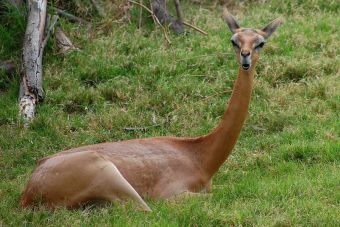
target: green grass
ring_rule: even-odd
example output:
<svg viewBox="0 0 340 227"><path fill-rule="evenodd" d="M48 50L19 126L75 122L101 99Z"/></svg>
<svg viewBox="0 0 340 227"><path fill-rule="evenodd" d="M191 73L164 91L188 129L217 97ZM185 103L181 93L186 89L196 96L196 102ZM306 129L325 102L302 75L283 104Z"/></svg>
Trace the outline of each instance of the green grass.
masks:
<svg viewBox="0 0 340 227"><path fill-rule="evenodd" d="M284 16L285 22L272 37L262 52L257 71L249 116L233 153L213 179L213 189L210 195L178 201L147 201L153 212L147 214L134 209L133 205L108 204L92 209L70 211L65 209L49 210L22 210L19 206L20 194L38 158L72 147L103 142L164 135L193 136L208 133L218 123L230 96L238 65L229 41L231 34L220 18L219 9L210 11L208 6L184 5L185 17L208 32L210 36L202 36L192 31L188 37L171 37L174 46L168 48L161 34L148 19L141 30L136 29L136 23L121 25L113 24L108 28L95 27L91 30L63 21L63 28L80 50L61 57L52 39L46 51L44 61L44 86L47 99L37 107L38 115L30 127L25 130L18 119L17 97L18 93L18 77L8 78L1 72L0 89L0 226L32 225L37 226L55 225L118 226L292 226L340 226L340 145L339 134L340 72L339 68L340 22L339 5L334 1L274 1L236 2L231 10L244 27L262 27L277 16ZM24 19L12 10L10 14L2 15L0 27L0 56L19 61ZM159 127L149 127L146 131L125 132L124 128L152 126L154 116ZM4 23L12 20L18 23ZM259 7L260 2L267 2Z"/></svg>

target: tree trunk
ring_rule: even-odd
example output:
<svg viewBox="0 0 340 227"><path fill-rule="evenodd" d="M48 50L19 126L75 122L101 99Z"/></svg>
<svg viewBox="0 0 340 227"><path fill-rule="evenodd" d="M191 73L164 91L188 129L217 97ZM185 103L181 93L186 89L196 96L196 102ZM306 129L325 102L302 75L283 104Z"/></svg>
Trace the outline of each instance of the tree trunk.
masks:
<svg viewBox="0 0 340 227"><path fill-rule="evenodd" d="M177 18L177 22L183 26L183 20L184 22L182 10L180 4L179 0L174 0L175 9L176 9Z"/></svg>
<svg viewBox="0 0 340 227"><path fill-rule="evenodd" d="M168 13L166 6L166 0L153 0L151 4L152 8L152 10L160 22L164 25L169 25L171 29L175 32L176 35L180 34L185 33L185 29L184 28L183 23L182 23ZM180 13L180 17L182 17L181 11ZM176 7L176 10L180 8ZM179 4L178 0L177 3ZM179 19L182 20L182 18Z"/></svg>
<svg viewBox="0 0 340 227"><path fill-rule="evenodd" d="M28 0L28 7L29 11L24 41L23 49L21 73L21 77L19 99L19 103L20 113L24 120L26 125L35 117L35 108L37 103L43 100L44 96L42 85L42 80L43 72L42 61L45 39L44 41L45 31L46 16L47 0Z"/></svg>

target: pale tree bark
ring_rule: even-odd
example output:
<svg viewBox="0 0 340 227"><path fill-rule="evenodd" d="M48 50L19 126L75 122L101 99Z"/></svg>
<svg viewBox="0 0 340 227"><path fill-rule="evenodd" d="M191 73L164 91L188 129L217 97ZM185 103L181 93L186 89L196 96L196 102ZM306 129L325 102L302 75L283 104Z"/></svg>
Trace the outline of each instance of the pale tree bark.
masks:
<svg viewBox="0 0 340 227"><path fill-rule="evenodd" d="M25 128L26 128L35 116L36 105L44 99L44 93L42 85L43 83L43 57L44 49L47 44L50 35L53 31L59 17L55 15L52 17L47 14L47 0L5 0L9 3L20 8L26 1L28 8L28 12L27 25L24 39L22 59L20 74L21 75L19 97L19 104L20 114L24 121ZM77 49L59 27L58 29L57 27L56 36L57 43L63 54L70 50ZM8 73L14 72L14 65L0 61L0 69Z"/></svg>
<svg viewBox="0 0 340 227"><path fill-rule="evenodd" d="M46 44L45 35L46 12L47 4L47 0L28 0L28 15L27 26L25 34L23 49L21 72L21 77L19 99L19 103L20 113L24 120L26 125L35 117L35 109L37 103L43 100L44 96L42 85L43 70L42 61L44 48Z"/></svg>

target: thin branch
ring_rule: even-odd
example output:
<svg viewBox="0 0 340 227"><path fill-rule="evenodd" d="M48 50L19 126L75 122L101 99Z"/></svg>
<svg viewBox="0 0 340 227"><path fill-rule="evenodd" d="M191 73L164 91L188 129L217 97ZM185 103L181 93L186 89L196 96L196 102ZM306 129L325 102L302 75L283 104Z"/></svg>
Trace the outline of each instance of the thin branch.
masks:
<svg viewBox="0 0 340 227"><path fill-rule="evenodd" d="M183 15L180 4L179 0L174 0L175 7L177 15L177 19L180 24L183 24Z"/></svg>
<svg viewBox="0 0 340 227"><path fill-rule="evenodd" d="M149 9L149 8L142 4L141 3L130 0L129 1L129 2L137 5L143 8L149 12L153 18L161 28L163 31L164 36L169 45L171 45L172 44L169 38L165 28L164 27L160 22L156 16L153 12L153 11Z"/></svg>
<svg viewBox="0 0 340 227"><path fill-rule="evenodd" d="M66 17L71 21L76 22L82 24L89 24L89 22L81 18L74 16L74 15L67 12L61 9L53 7L51 7L52 9L56 11L56 12L60 17L60 15Z"/></svg>
<svg viewBox="0 0 340 227"><path fill-rule="evenodd" d="M154 15L154 11L151 0L150 3L150 8ZM155 24L157 24L156 20L154 19L157 18L157 17L152 16L152 15L153 14L151 14L152 18ZM141 8L142 10L142 7Z"/></svg>
<svg viewBox="0 0 340 227"><path fill-rule="evenodd" d="M183 22L183 24L199 32L204 35L208 35L208 33L201 29L197 27L186 22Z"/></svg>
<svg viewBox="0 0 340 227"><path fill-rule="evenodd" d="M141 28L142 22L142 14L143 10L140 6L139 19L138 29L139 28ZM142 4L143 0L140 0L140 4Z"/></svg>
<svg viewBox="0 0 340 227"><path fill-rule="evenodd" d="M147 127L128 127L123 129L125 130L123 131L129 132L138 131L142 131L143 132L147 131Z"/></svg>
<svg viewBox="0 0 340 227"><path fill-rule="evenodd" d="M124 131L128 132L132 132L137 131L146 132L148 129L161 126L160 124L156 124L154 125L142 127L130 127L124 128Z"/></svg>
<svg viewBox="0 0 340 227"><path fill-rule="evenodd" d="M151 15L155 16L152 10L149 9L149 8L142 4L141 3L130 0L129 1L129 2L137 5L143 8L148 11Z"/></svg>
<svg viewBox="0 0 340 227"><path fill-rule="evenodd" d="M46 26L45 24L46 32L45 30L45 35L44 39L42 43L42 47L45 48L50 37L51 33L53 33L54 29L55 26L59 18L59 16L55 15L53 15L52 19L50 19L50 15L48 15L48 18Z"/></svg>
<svg viewBox="0 0 340 227"><path fill-rule="evenodd" d="M124 16L119 20L117 21L121 21L123 22L124 20L128 22L129 23L131 23L131 15L130 10L132 6L128 0L124 6L123 5Z"/></svg>

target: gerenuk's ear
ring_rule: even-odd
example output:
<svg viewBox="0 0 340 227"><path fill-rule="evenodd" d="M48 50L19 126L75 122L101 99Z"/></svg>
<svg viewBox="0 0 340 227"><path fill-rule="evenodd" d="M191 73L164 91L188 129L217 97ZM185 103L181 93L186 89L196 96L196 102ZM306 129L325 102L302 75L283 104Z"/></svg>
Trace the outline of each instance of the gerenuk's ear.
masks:
<svg viewBox="0 0 340 227"><path fill-rule="evenodd" d="M222 18L227 24L230 29L232 33L236 33L236 30L240 27L237 22L234 18L229 12L225 6L223 9Z"/></svg>
<svg viewBox="0 0 340 227"><path fill-rule="evenodd" d="M265 39L269 38L272 34L282 22L282 19L280 18L278 18L276 19L271 22L264 28L261 30L265 33L264 37Z"/></svg>

